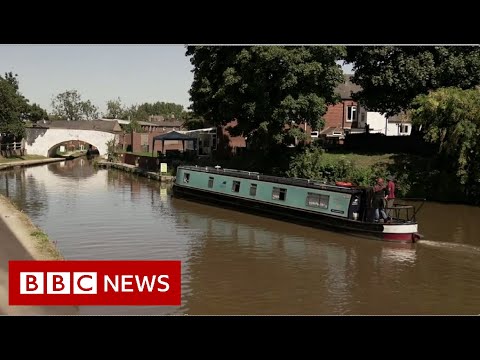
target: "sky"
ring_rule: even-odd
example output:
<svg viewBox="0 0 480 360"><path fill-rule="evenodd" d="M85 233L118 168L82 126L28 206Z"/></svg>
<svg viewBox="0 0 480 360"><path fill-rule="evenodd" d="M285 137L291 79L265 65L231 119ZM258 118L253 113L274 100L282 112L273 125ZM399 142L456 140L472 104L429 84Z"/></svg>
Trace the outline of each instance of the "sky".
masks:
<svg viewBox="0 0 480 360"><path fill-rule="evenodd" d="M118 98L127 106L149 102L171 102L183 105L186 110L190 104L188 92L193 79L192 66L185 55L185 45L0 45L0 75L10 71L18 75L20 91L32 103L37 103L50 113L52 97L68 90L77 90L84 100L90 100L103 114L106 110L106 101ZM351 72L351 67L344 67L344 71Z"/></svg>

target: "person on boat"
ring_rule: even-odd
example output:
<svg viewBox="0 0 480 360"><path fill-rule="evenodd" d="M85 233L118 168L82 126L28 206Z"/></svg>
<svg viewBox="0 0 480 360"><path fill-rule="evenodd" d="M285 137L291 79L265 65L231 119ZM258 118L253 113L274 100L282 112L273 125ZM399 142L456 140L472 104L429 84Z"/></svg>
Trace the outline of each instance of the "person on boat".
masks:
<svg viewBox="0 0 480 360"><path fill-rule="evenodd" d="M386 191L386 187L383 178L378 178L376 183L373 188L373 192L374 192L372 204L374 211L374 222L378 222L381 215L384 222L388 222L388 216L385 211L385 204L387 196Z"/></svg>
<svg viewBox="0 0 480 360"><path fill-rule="evenodd" d="M387 214L389 215L391 211L391 210L394 206L395 196L395 181L394 176L390 175L386 178L388 182L387 185Z"/></svg>

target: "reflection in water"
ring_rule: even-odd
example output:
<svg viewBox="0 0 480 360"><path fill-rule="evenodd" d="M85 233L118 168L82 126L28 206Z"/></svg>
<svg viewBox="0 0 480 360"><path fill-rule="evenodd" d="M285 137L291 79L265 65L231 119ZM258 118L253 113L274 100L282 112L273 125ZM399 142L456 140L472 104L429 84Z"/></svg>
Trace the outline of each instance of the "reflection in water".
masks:
<svg viewBox="0 0 480 360"><path fill-rule="evenodd" d="M95 169L86 158L64 163L0 172L0 192L9 196L41 227L54 239L67 259L180 259L182 263L182 307L83 307L81 313L110 314L415 314L477 314L480 301L480 251L472 251L480 247L471 218L480 216L479 209L456 206L453 212L448 205L426 204L419 215L421 231L428 239L413 245L394 244L357 238L173 198L169 186L120 171Z"/></svg>
<svg viewBox="0 0 480 360"><path fill-rule="evenodd" d="M194 295L188 299L188 307L192 313L249 314L341 314L358 313L352 310L363 296L366 308L369 301L369 287L376 287L375 282L380 281L388 285L390 276L401 276L415 261L415 250L411 244L402 245L360 240L340 235L231 211L193 203L173 198L171 205L177 215L179 226L186 227L198 238L192 242L189 265L192 275L190 286ZM379 277L370 277L373 269ZM363 278L363 272L369 272L370 276ZM369 313L362 309L359 313ZM206 311L205 304L210 304ZM357 299L352 295L357 293Z"/></svg>
<svg viewBox="0 0 480 360"><path fill-rule="evenodd" d="M48 203L45 184L38 182L32 173L24 169L17 169L6 172L0 172L0 193L8 197L21 209L26 211L30 217L35 218L48 211Z"/></svg>
<svg viewBox="0 0 480 360"><path fill-rule="evenodd" d="M84 179L92 176L96 173L95 169L92 165L92 160L87 160L89 159L81 157L73 161L67 161L59 163L53 163L45 165L50 172L60 177L65 178L72 182L73 181L81 181Z"/></svg>

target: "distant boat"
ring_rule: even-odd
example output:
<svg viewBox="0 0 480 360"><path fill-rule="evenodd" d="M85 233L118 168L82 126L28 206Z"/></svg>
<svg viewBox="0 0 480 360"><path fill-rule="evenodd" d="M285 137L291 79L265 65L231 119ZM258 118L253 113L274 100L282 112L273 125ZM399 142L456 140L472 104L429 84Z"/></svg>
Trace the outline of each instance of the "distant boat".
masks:
<svg viewBox="0 0 480 360"><path fill-rule="evenodd" d="M353 186L349 183L339 183L332 185L321 183L307 179L276 177L253 172L215 167L178 166L173 191L174 197L183 197L230 207L250 212L266 214L301 224L309 225L387 241L412 243L421 238L415 216L419 209L412 205L395 206L391 211L391 220L386 223L373 222L373 211L371 207L372 187Z"/></svg>
<svg viewBox="0 0 480 360"><path fill-rule="evenodd" d="M87 151L86 153L87 157L92 158L90 157L97 156L99 155L99 151L98 149L94 147L90 147Z"/></svg>

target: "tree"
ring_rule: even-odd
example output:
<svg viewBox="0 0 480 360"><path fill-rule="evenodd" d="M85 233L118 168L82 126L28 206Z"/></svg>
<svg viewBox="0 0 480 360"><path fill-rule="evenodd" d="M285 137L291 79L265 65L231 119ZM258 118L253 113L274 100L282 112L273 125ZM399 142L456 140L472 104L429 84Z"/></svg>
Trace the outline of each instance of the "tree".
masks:
<svg viewBox="0 0 480 360"><path fill-rule="evenodd" d="M354 94L354 98L360 101L372 111L376 111L391 116L406 110L410 107L413 100L417 95L426 94L430 91L444 87L458 87L462 89L472 88L480 84L480 48L476 46L453 46L449 47L439 46L376 46L372 47L361 46L357 47L348 47L346 61L353 64L354 73L352 81L361 86L362 90Z"/></svg>
<svg viewBox="0 0 480 360"><path fill-rule="evenodd" d="M25 116L26 120L36 123L41 120L48 120L48 115L46 111L37 104L35 103L34 103L28 107Z"/></svg>
<svg viewBox="0 0 480 360"><path fill-rule="evenodd" d="M234 135L247 136L250 144L257 144L263 148L269 148L282 141L287 134L286 125L305 121L314 128L321 128L324 123L322 117L326 112L328 104L333 104L338 100L334 93L335 86L343 79L343 73L336 61L345 57L345 47L323 46L294 47L280 46L223 47L215 46L188 46L186 53L194 67L194 78L190 92L193 111L214 125L227 123L234 119L239 123L229 131ZM255 137L263 139L258 142Z"/></svg>
<svg viewBox="0 0 480 360"><path fill-rule="evenodd" d="M196 116L193 112L189 111L184 111L182 115L182 119L184 119L183 127L184 127L189 130L194 130L209 127L209 126L201 116Z"/></svg>
<svg viewBox="0 0 480 360"><path fill-rule="evenodd" d="M19 88L18 74L14 74L11 72L6 72L5 75L4 80L5 80L12 85L16 92L17 90L18 92Z"/></svg>
<svg viewBox="0 0 480 360"><path fill-rule="evenodd" d="M130 120L130 121L125 127L125 132L129 133L138 132L142 132L142 130L141 126L138 121L134 118Z"/></svg>
<svg viewBox="0 0 480 360"><path fill-rule="evenodd" d="M157 102L152 104L148 103L145 103L139 106L137 110L142 111L149 115L160 115L166 118L181 118L182 114L183 114L184 110L183 106L178 104L172 103L161 102Z"/></svg>
<svg viewBox="0 0 480 360"><path fill-rule="evenodd" d="M54 115L61 117L69 121L88 120L94 119L98 117L98 111L95 105L94 105L88 100L83 102L81 96L77 90L68 90L58 95L52 100L52 107L54 111Z"/></svg>
<svg viewBox="0 0 480 360"><path fill-rule="evenodd" d="M126 111L123 106L120 97L116 99L107 101L107 112L105 116L106 118L115 119L126 119Z"/></svg>
<svg viewBox="0 0 480 360"><path fill-rule="evenodd" d="M445 88L434 91L427 95L420 95L413 103L412 118L416 125L425 127L425 140L438 144L439 148L439 154L446 159L443 163L446 168L453 167L461 185L466 185L467 190L478 187L480 180L480 117L480 93L478 89L463 90L456 88ZM480 201L480 193L476 193L477 197Z"/></svg>
<svg viewBox="0 0 480 360"><path fill-rule="evenodd" d="M144 108L137 105L131 105L127 110L126 108L124 116L127 120L134 121L132 120L139 121L147 121L150 114L148 114Z"/></svg>
<svg viewBox="0 0 480 360"><path fill-rule="evenodd" d="M19 86L17 75L13 75L11 72L5 74L5 78L0 76L0 134L7 134L19 138L24 137L25 126L23 120L25 118L25 114L30 106L27 99L18 92Z"/></svg>
<svg viewBox="0 0 480 360"><path fill-rule="evenodd" d="M92 104L90 100L86 100L88 101L83 101L81 104L81 109L83 114L83 118L86 120L91 120L98 119L99 115L98 114L98 108L94 105Z"/></svg>

